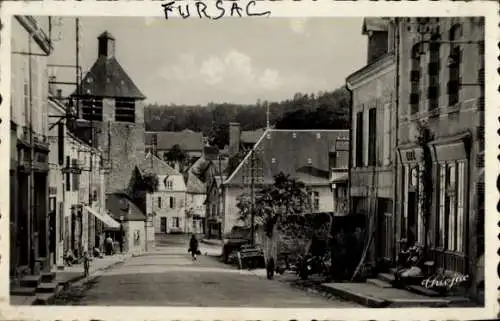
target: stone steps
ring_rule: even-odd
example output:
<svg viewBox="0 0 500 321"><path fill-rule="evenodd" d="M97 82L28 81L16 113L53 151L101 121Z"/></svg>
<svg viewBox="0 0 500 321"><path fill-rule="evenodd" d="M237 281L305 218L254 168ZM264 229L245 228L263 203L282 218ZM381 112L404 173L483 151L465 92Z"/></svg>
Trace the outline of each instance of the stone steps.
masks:
<svg viewBox="0 0 500 321"><path fill-rule="evenodd" d="M56 275L56 273L54 272L45 272L43 273L42 274L42 278L41 282L51 282L55 279Z"/></svg>
<svg viewBox="0 0 500 321"><path fill-rule="evenodd" d="M36 288L42 280L42 276L40 275L29 275L25 276L20 280L19 285L22 287L34 287Z"/></svg>
<svg viewBox="0 0 500 321"><path fill-rule="evenodd" d="M10 295L13 296L34 296L36 292L37 288L35 287L29 287L19 286L15 286L10 289Z"/></svg>
<svg viewBox="0 0 500 321"><path fill-rule="evenodd" d="M49 282L51 283L40 283L36 290L37 293L50 293L57 292L58 287L58 283L54 282Z"/></svg>

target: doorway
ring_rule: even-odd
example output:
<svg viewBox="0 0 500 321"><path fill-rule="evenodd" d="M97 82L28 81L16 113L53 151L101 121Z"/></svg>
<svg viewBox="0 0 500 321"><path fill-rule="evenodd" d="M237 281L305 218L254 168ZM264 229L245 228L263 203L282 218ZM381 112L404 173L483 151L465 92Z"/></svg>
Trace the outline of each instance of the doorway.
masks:
<svg viewBox="0 0 500 321"><path fill-rule="evenodd" d="M56 223L56 216L57 218L56 206L57 202L56 201L56 197L50 197L49 200L49 225L49 251L50 263L52 264L56 262L56 245L57 241L56 236L57 238Z"/></svg>
<svg viewBox="0 0 500 321"><path fill-rule="evenodd" d="M408 191L408 212L407 231L407 235L408 245L412 245L415 243L418 232L417 217L418 213L417 208L417 193L414 191Z"/></svg>
<svg viewBox="0 0 500 321"><path fill-rule="evenodd" d="M167 218L165 217L161 217L160 226L160 232L166 233L167 231Z"/></svg>

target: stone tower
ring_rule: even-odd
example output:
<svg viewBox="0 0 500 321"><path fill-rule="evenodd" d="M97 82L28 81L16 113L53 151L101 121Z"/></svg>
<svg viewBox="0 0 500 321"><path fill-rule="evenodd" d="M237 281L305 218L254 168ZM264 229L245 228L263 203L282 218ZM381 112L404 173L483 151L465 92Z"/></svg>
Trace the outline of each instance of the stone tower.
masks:
<svg viewBox="0 0 500 321"><path fill-rule="evenodd" d="M104 158L103 166L107 169L106 182L106 193L110 193L127 190L135 165L141 163L144 158L145 143L144 108L143 102L145 97L136 86L118 62L116 58L116 45L114 37L107 31L98 36L98 55L97 60L83 79L73 96L77 98L80 123L79 127L83 124L88 128L94 128L94 144L103 151ZM91 130L87 130L87 136Z"/></svg>

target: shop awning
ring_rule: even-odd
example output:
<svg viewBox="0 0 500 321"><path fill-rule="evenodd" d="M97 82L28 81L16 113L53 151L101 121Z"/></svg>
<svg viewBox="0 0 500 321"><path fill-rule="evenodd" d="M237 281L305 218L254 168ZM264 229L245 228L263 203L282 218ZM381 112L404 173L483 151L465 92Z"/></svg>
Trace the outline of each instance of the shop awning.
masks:
<svg viewBox="0 0 500 321"><path fill-rule="evenodd" d="M99 211L88 206L84 206L85 210L86 210L91 214L93 215L109 227L114 228L118 228L120 227L120 223L119 223L106 213L101 211Z"/></svg>

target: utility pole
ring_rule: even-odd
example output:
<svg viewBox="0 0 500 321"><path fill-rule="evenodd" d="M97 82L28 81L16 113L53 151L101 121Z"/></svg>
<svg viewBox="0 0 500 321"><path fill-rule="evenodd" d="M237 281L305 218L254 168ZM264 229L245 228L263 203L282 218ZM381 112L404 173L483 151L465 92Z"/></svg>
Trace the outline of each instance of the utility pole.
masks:
<svg viewBox="0 0 500 321"><path fill-rule="evenodd" d="M254 246L255 244L255 150L254 148L251 152L251 182L250 186L251 192L251 205L250 209L251 213L251 245Z"/></svg>

